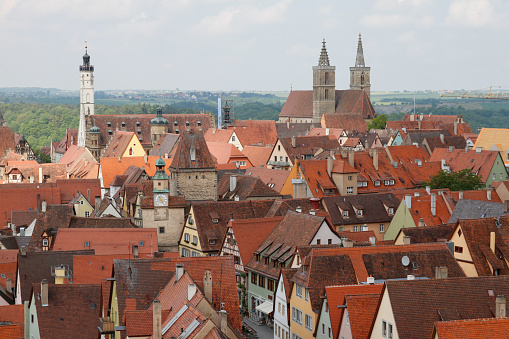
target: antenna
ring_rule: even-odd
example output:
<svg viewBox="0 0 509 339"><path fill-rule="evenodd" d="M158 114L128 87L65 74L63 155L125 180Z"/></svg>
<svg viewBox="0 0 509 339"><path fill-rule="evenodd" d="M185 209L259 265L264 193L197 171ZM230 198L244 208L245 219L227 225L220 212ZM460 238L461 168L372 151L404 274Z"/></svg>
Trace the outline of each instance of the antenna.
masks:
<svg viewBox="0 0 509 339"><path fill-rule="evenodd" d="M88 42L87 41L83 41L85 42L85 49L87 49Z"/></svg>

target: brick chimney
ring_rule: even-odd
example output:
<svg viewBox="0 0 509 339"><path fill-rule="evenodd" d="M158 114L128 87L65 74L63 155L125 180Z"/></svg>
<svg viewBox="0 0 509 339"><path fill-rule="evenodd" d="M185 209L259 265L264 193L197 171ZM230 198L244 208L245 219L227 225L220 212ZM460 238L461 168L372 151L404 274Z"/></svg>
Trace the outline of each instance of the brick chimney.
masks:
<svg viewBox="0 0 509 339"><path fill-rule="evenodd" d="M162 337L162 322L161 309L161 305L160 300L156 299L153 302L153 333L152 338L155 339L161 339Z"/></svg>
<svg viewBox="0 0 509 339"><path fill-rule="evenodd" d="M237 183L237 176L232 174L231 176L230 174L230 192L232 192L236 189Z"/></svg>
<svg viewBox="0 0 509 339"><path fill-rule="evenodd" d="M205 295L206 299L212 304L213 303L212 292L212 275L210 270L206 270L204 276L203 283Z"/></svg>
<svg viewBox="0 0 509 339"><path fill-rule="evenodd" d="M421 227L425 226L425 224L423 218L420 218L418 222L418 226Z"/></svg>
<svg viewBox="0 0 509 339"><path fill-rule="evenodd" d="M44 306L48 306L48 283L46 279L43 279L41 283L41 305Z"/></svg>
<svg viewBox="0 0 509 339"><path fill-rule="evenodd" d="M496 318L505 318L506 316L506 300L504 296L502 295L498 295L495 302L496 304Z"/></svg>

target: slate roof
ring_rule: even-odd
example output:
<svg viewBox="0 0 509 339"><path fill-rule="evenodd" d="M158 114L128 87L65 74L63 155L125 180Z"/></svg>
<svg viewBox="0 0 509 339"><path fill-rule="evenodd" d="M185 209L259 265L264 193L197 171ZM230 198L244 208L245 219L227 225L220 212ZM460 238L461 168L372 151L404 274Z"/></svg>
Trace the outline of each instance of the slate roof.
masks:
<svg viewBox="0 0 509 339"><path fill-rule="evenodd" d="M105 188L110 188L110 183L112 182L116 175L122 175L132 166L144 169L148 176L152 177L156 173L157 167L156 169L155 164L159 156L148 156L145 162L145 157L123 157L120 162L117 158L100 158L101 169L103 177L103 184ZM166 165L165 168L169 166L171 162L171 159L163 159Z"/></svg>
<svg viewBox="0 0 509 339"><path fill-rule="evenodd" d="M427 243L433 243L441 241L447 241L452 233L455 226L454 222L447 224L442 224L438 225L417 227L403 228L399 231L405 236L410 237L410 244Z"/></svg>
<svg viewBox="0 0 509 339"><path fill-rule="evenodd" d="M282 197L279 193L265 184L260 178L244 175L225 173L218 182L217 188L219 200L233 200L237 197L241 200L254 199L258 199L262 198L267 199L274 198L274 199ZM234 190L230 192L230 178L232 175L236 175L236 186Z"/></svg>
<svg viewBox="0 0 509 339"><path fill-rule="evenodd" d="M98 325L98 319L101 314L100 302L101 296L101 284L86 284L82 285L74 284L48 284L48 306L42 306L41 302L38 298L41 292L41 283L33 284L33 292L35 296L35 302L37 313L37 319L41 338L64 338L68 337L79 338L93 338L99 336Z"/></svg>
<svg viewBox="0 0 509 339"><path fill-rule="evenodd" d="M174 148L178 141L180 136L179 134L166 133L161 135L159 139L150 152L149 156L157 156L161 155L164 158L169 158L173 154Z"/></svg>
<svg viewBox="0 0 509 339"><path fill-rule="evenodd" d="M186 132L181 135L180 140L176 149L174 158L171 163L170 168L178 170L194 170L199 169L204 170L215 170L214 162L211 154L208 148L202 133L198 132L195 133L191 132ZM191 161L191 148L195 149L195 160Z"/></svg>
<svg viewBox="0 0 509 339"><path fill-rule="evenodd" d="M335 112L339 113L356 114L360 115L365 119L371 119L377 116L375 111L365 91L361 90L335 90ZM313 110L313 90L307 90L305 91L291 91L278 118L295 117L311 118Z"/></svg>
<svg viewBox="0 0 509 339"><path fill-rule="evenodd" d="M270 156L272 152L272 147L256 146L245 146L241 152L248 158L251 163L253 167L259 168L261 167L265 167L267 162L269 161Z"/></svg>
<svg viewBox="0 0 509 339"><path fill-rule="evenodd" d="M109 129L113 132L118 131L124 131L135 132L144 147L148 148L152 147L151 140L150 121L157 116L154 114L131 114L127 115L91 115L87 121L87 131L94 125L100 128L100 143L103 148L110 141ZM168 129L168 133L182 133L188 129L205 132L212 126L209 114L163 114L162 116L169 121ZM189 121L189 126L185 123ZM123 122L125 127L121 126Z"/></svg>
<svg viewBox="0 0 509 339"><path fill-rule="evenodd" d="M485 318L483 319L474 319L460 320L442 321L436 322L433 334L438 336L438 338L457 339L475 339L498 338L503 338L508 336L509 318Z"/></svg>
<svg viewBox="0 0 509 339"><path fill-rule="evenodd" d="M382 194L367 194L347 196L324 197L322 201L327 211L334 226L354 224L375 223L383 223L390 222L394 216L388 213L388 208L393 208L395 212L400 203L399 199L393 193L384 193ZM348 217L343 216L343 211L348 211ZM357 210L362 210L362 215L358 216Z"/></svg>
<svg viewBox="0 0 509 339"><path fill-rule="evenodd" d="M243 147L245 146L254 145L264 146L269 145L274 145L277 140L277 132L275 122L274 120L235 120L233 126L229 126L228 129L233 129Z"/></svg>
<svg viewBox="0 0 509 339"><path fill-rule="evenodd" d="M493 277L458 278L453 279L400 281L387 281L384 293L388 293L396 324L397 331L400 338L431 338L435 322L468 319L493 318L495 307L495 295L509 295L509 277L503 276ZM494 296L489 295L489 290L493 290Z"/></svg>
<svg viewBox="0 0 509 339"><path fill-rule="evenodd" d="M297 137L300 136L304 136L308 135L311 129L315 127L320 127L320 124L308 123L292 123L288 122L280 123L276 122L277 137L281 139L282 138L289 138L293 136Z"/></svg>
<svg viewBox="0 0 509 339"><path fill-rule="evenodd" d="M454 210L449 219L448 223L455 223L459 219L477 219L487 217L499 217L508 214L508 212L505 212L504 203L500 203L496 202L460 199L456 204Z"/></svg>
<svg viewBox="0 0 509 339"><path fill-rule="evenodd" d="M366 122L362 116L358 114L342 114L330 113L322 115L322 127L345 130L345 131L350 132L356 131L361 132L368 132L368 127Z"/></svg>
<svg viewBox="0 0 509 339"><path fill-rule="evenodd" d="M202 251L206 253L208 252L217 253L221 245L221 241L225 236L228 222L232 219L232 213L234 220L238 219L259 218L264 217L272 204L272 200L255 200L251 201L215 202L193 202L191 206L193 210L195 221L195 225L197 230ZM216 239L215 244L210 244L210 239ZM218 219L217 224L214 224L213 219Z"/></svg>
<svg viewBox="0 0 509 339"><path fill-rule="evenodd" d="M250 167L245 169L245 175L256 177L260 178L266 185L270 187L277 192L281 192L282 189L290 173L290 171L271 169L256 167Z"/></svg>
<svg viewBox="0 0 509 339"><path fill-rule="evenodd" d="M21 289L21 301L29 301L31 296L32 283L41 282L44 278L50 283L54 282L54 278L51 273L51 268L57 266L63 265L68 266L71 271L73 270L73 255L94 255L94 250L82 250L80 251L50 251L28 252L24 257L20 252L18 255L18 272L20 281L19 282Z"/></svg>

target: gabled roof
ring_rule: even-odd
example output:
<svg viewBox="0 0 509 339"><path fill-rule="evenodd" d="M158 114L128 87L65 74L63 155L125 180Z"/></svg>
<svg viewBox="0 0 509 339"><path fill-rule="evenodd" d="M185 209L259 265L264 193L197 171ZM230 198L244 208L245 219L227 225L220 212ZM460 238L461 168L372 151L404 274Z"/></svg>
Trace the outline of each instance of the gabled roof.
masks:
<svg viewBox="0 0 509 339"><path fill-rule="evenodd" d="M323 152L329 150L340 150L340 146L338 140L335 138L331 138L328 136L305 136L301 137L295 137L295 147L292 146L292 138L285 138L279 139L283 147L288 155L292 160L297 159L301 160L303 156L313 156L318 153Z"/></svg>
<svg viewBox="0 0 509 339"><path fill-rule="evenodd" d="M38 251L42 250L42 236L45 231L50 233L55 232L60 228L67 228L74 213L74 206L70 205L49 205L45 213L40 213L37 219L29 244L28 251Z"/></svg>
<svg viewBox="0 0 509 339"><path fill-rule="evenodd" d="M456 204L453 213L452 213L448 222L451 223L455 223L459 219L475 219L489 217L500 217L509 213L505 210L504 203L500 203L491 201L486 201L472 200L460 199Z"/></svg>
<svg viewBox="0 0 509 339"><path fill-rule="evenodd" d="M450 224L442 224L438 225L417 227L403 228L399 231L405 236L409 236L411 244L426 243L435 243L441 241L447 241L452 233L455 226L455 224L448 223Z"/></svg>
<svg viewBox="0 0 509 339"><path fill-rule="evenodd" d="M198 169L202 169L214 170L215 168L213 160L202 133L198 132L186 132L181 135L176 151L174 159L171 163L170 168L178 170ZM194 161L192 158L192 148L194 151Z"/></svg>
<svg viewBox="0 0 509 339"><path fill-rule="evenodd" d="M277 138L288 138L293 136L297 137L298 136L303 136L308 135L311 129L315 127L320 127L320 124L308 123L290 123L288 118L287 122L280 123L276 121Z"/></svg>
<svg viewBox="0 0 509 339"><path fill-rule="evenodd" d="M30 183L30 177L33 177L33 182L36 183L42 182L47 183L51 183L55 182L59 179L67 179L66 165L61 163L56 164L52 163L34 164L30 161L24 161L14 166L8 166L4 169L6 174L12 170L16 170L20 171L23 177L23 182ZM42 171L43 179L39 176L41 169Z"/></svg>
<svg viewBox="0 0 509 339"><path fill-rule="evenodd" d="M243 200L259 198L263 198L267 199L274 198L280 198L281 196L278 192L264 184L259 178L245 175L240 175L227 173L222 176L217 185L219 200L232 200L236 199ZM234 190L230 192L230 181L231 176L236 176L236 185Z"/></svg>
<svg viewBox="0 0 509 339"><path fill-rule="evenodd" d="M293 284L293 280L292 282L293 275L297 272L298 268L282 268L281 270L281 274L283 281L286 296L286 300L287 302L290 300L292 292Z"/></svg>
<svg viewBox="0 0 509 339"><path fill-rule="evenodd" d="M274 120L236 120L233 126L228 127L229 130L233 130L237 136L239 141L243 146L254 145L264 146L269 145L274 145L277 140L277 134L275 122Z"/></svg>
<svg viewBox="0 0 509 339"><path fill-rule="evenodd" d="M106 158L107 157L114 157L118 158L124 154L128 146L135 134L134 132L116 131L108 144L107 148L103 151L102 157Z"/></svg>
<svg viewBox="0 0 509 339"><path fill-rule="evenodd" d="M0 307L0 318L2 322L9 322L13 325L0 325L0 338L24 338L24 305L5 305Z"/></svg>
<svg viewBox="0 0 509 339"><path fill-rule="evenodd" d="M58 162L60 164L65 164L67 171L76 166L78 161L82 159L92 163L98 163L93 156L89 150L85 147L80 147L75 145L71 145Z"/></svg>
<svg viewBox="0 0 509 339"><path fill-rule="evenodd" d="M417 145L402 145L398 146L390 146L386 147L386 151L391 161L395 161L399 163L416 163L418 159L423 163L429 161L430 155L426 149Z"/></svg>
<svg viewBox="0 0 509 339"><path fill-rule="evenodd" d="M235 158L242 158L246 159L247 157L239 150L232 144L219 142L206 142L207 147L212 155L216 160L216 164L224 164L228 163Z"/></svg>
<svg viewBox="0 0 509 339"><path fill-rule="evenodd" d="M339 139L344 129L340 128L332 128L326 127L328 128L322 127L315 127L313 128L312 128L308 135L310 136L323 135L327 136L330 135L335 137ZM344 116L342 115L335 115L338 116Z"/></svg>
<svg viewBox="0 0 509 339"><path fill-rule="evenodd" d="M174 148L178 141L180 136L179 134L166 133L161 135L159 139L150 152L150 156L158 156L160 155L165 158L171 157L174 150Z"/></svg>
<svg viewBox="0 0 509 339"><path fill-rule="evenodd" d="M368 128L367 124L362 115L356 114L343 114L329 113L322 116L322 127L337 129L343 130L349 132L357 131L360 132L368 132ZM339 135L336 136L339 137Z"/></svg>
<svg viewBox="0 0 509 339"><path fill-rule="evenodd" d="M77 250L94 249L97 255L102 255L125 254L133 253L133 246L137 244L139 252L144 254L153 253L158 251L157 242L149 243L150 238L157 239L157 233L155 228L96 228L94 229L86 228L67 229L63 228L59 229L53 245L53 250L64 250L62 251Z"/></svg>
<svg viewBox="0 0 509 339"><path fill-rule="evenodd" d="M272 152L272 147L258 146L245 146L241 152L248 158L251 163L253 167L259 168L261 167L265 167L269 159Z"/></svg>
<svg viewBox="0 0 509 339"><path fill-rule="evenodd" d="M326 212L323 204L323 200L318 201L318 209L316 209L313 203L310 198L296 198L298 199L293 199L275 200L265 216L266 217L281 216L285 216L289 210L293 211L297 211L299 207L304 214L309 214L312 209L315 209L315 213L319 213Z"/></svg>
<svg viewBox="0 0 509 339"><path fill-rule="evenodd" d="M37 312L37 318L40 336L42 338L59 338L74 337L78 334L85 338L93 338L99 336L98 325L98 319L101 314L100 300L101 300L101 284L87 284L83 285L73 284L48 284L48 306L42 306L41 301L38 297L41 292L41 283L33 284L33 289L34 301Z"/></svg>
<svg viewBox="0 0 509 339"><path fill-rule="evenodd" d="M494 318L495 296L500 295L509 295L509 277L505 276L497 277L486 277L443 279L437 280L427 279L408 281L387 281L384 293L388 293L399 337L403 338L430 339L433 331L434 323L442 321L469 319ZM493 297L488 293L492 289Z"/></svg>
<svg viewBox="0 0 509 339"><path fill-rule="evenodd" d="M509 333L507 333L509 326L509 318L486 318L482 319L474 319L460 320L442 321L436 322L433 334L438 336L438 338L457 339L474 339L497 338L504 338Z"/></svg>
<svg viewBox="0 0 509 339"><path fill-rule="evenodd" d="M143 168L147 174L151 177L155 174L157 169L155 166L155 164L159 156L148 156L146 157L124 157L120 159L112 157L113 158L100 158L101 169L103 178L103 183L105 188L110 188L110 184L116 175L123 175L130 166L134 166L139 168ZM171 159L163 159L166 165L165 168L171 163Z"/></svg>
<svg viewBox="0 0 509 339"><path fill-rule="evenodd" d="M233 129L209 129L204 135L206 142L213 142L228 143L234 131Z"/></svg>
<svg viewBox="0 0 509 339"><path fill-rule="evenodd" d="M256 177L260 178L265 184L277 192L281 192L282 189L290 173L290 171L279 170L271 169L256 167L250 167L246 168L245 175Z"/></svg>
<svg viewBox="0 0 509 339"><path fill-rule="evenodd" d="M430 154L432 153L435 148L447 148L452 147L456 149L465 149L466 145L466 141L463 136L457 135L459 136L450 136L444 137L444 141L442 141L441 137L429 137L424 139L423 143L427 144Z"/></svg>
<svg viewBox="0 0 509 339"><path fill-rule="evenodd" d="M474 145L474 149L481 147L485 150L489 150L493 145L500 144L505 151L509 148L509 131L504 128L482 128L476 140Z"/></svg>
<svg viewBox="0 0 509 339"><path fill-rule="evenodd" d="M328 160L310 160L306 161L304 160L298 162L299 167L303 174L311 193L315 197L323 197L327 194L328 195L338 195L339 193L337 188L331 178L327 172L327 164ZM331 191L334 193L329 193Z"/></svg>
<svg viewBox="0 0 509 339"><path fill-rule="evenodd" d="M19 281L17 281L21 288L21 301L29 301L31 296L32 283L40 282L45 278L49 283L54 282L54 278L52 275L52 267L64 265L72 271L73 269L73 255L94 255L94 250L82 250L80 251L49 251L27 252L26 255L18 254L18 265Z"/></svg>
<svg viewBox="0 0 509 339"><path fill-rule="evenodd" d="M368 338L370 327L376 314L376 311L379 303L380 293L374 294L350 295L345 296L351 330L353 338Z"/></svg>

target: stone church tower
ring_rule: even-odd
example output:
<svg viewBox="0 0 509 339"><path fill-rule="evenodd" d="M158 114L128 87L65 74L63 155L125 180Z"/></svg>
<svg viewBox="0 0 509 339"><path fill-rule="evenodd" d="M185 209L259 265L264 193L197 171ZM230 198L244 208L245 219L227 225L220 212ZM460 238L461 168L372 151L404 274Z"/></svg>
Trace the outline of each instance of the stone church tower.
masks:
<svg viewBox="0 0 509 339"><path fill-rule="evenodd" d="M318 63L318 66L313 66L313 123L320 123L322 115L328 113L335 113L335 66L330 66L329 60L325 44L325 38L322 43L322 48Z"/></svg>
<svg viewBox="0 0 509 339"><path fill-rule="evenodd" d="M357 51L355 67L350 67L350 89L355 90L365 90L368 96L368 100L370 97L370 67L365 67L365 64L362 45L361 34L359 34L358 47Z"/></svg>
<svg viewBox="0 0 509 339"><path fill-rule="evenodd" d="M81 78L80 87L80 117L78 133L78 140L77 145L85 148L86 142L86 117L94 114L94 66L90 65L90 56L88 55L87 48L85 54L83 57L83 65L79 65Z"/></svg>

